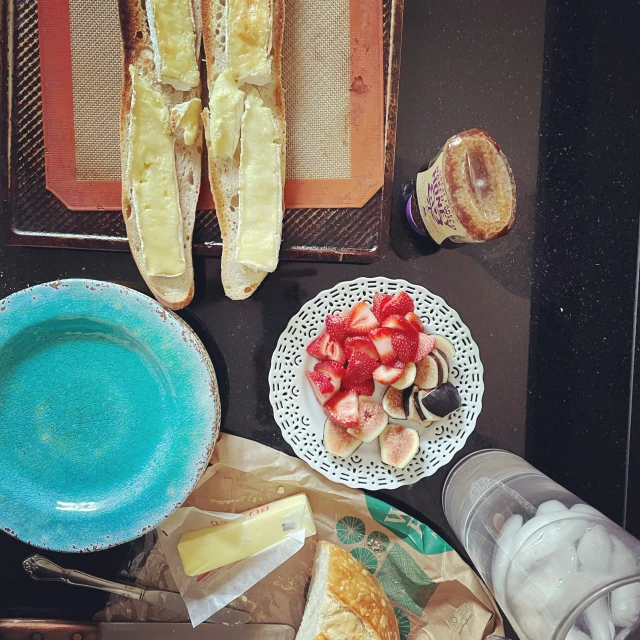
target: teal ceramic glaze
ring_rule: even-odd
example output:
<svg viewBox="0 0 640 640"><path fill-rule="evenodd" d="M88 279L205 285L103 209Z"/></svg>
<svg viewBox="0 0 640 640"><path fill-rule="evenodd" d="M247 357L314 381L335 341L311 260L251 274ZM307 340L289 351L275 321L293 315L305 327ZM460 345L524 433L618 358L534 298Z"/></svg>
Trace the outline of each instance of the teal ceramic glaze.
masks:
<svg viewBox="0 0 640 640"><path fill-rule="evenodd" d="M180 319L147 296L115 284L86 280L66 280L28 288L0 301L0 527L12 535L35 546L60 551L91 551L133 540L168 517L189 495L207 464L219 429L219 400L215 374L206 351L191 329Z"/></svg>

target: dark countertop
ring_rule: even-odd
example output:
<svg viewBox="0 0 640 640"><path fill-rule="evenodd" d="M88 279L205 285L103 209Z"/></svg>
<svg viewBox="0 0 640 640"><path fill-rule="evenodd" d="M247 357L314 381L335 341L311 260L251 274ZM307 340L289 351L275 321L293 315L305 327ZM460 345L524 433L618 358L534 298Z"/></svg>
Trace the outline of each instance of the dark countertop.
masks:
<svg viewBox="0 0 640 640"><path fill-rule="evenodd" d="M640 144L639 136L637 29L640 24L640 2L623 1L619 3L533 0L507 3L497 0L406 0L391 248L383 261L370 265L282 263L249 300L239 303L223 298L218 259L196 261L196 301L182 314L206 340L218 373L223 402L223 430L287 451L269 406L267 376L269 361L279 334L304 302L338 282L361 276L399 277L427 287L457 309L478 344L485 369L484 406L476 428L459 457L479 448L498 447L515 451L640 537L640 471L630 462L639 447L638 409L631 410L631 392L640 382L633 368L636 322ZM511 161L518 188L518 216L511 234L492 243L440 248L411 234L401 213L401 188L452 134L471 127L486 128L498 141ZM129 254L0 247L0 297L29 285L67 277L88 277L144 286ZM29 581L19 565L31 549L8 536L2 536L0 551L4 574L0 591L0 617L31 616L87 619L104 606L105 595ZM460 549L442 514L440 494L449 465L427 480L385 494L385 499L425 522ZM106 577L115 577L129 545L103 552L62 558L61 563Z"/></svg>

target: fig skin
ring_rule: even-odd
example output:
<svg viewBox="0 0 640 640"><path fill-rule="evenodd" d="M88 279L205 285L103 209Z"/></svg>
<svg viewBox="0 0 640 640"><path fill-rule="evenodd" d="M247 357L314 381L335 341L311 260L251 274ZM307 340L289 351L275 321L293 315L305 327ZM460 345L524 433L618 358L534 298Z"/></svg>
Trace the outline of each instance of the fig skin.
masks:
<svg viewBox="0 0 640 640"><path fill-rule="evenodd" d="M457 390L452 384L448 382L419 398L423 410L436 416L438 419L443 419L461 407L461 398Z"/></svg>

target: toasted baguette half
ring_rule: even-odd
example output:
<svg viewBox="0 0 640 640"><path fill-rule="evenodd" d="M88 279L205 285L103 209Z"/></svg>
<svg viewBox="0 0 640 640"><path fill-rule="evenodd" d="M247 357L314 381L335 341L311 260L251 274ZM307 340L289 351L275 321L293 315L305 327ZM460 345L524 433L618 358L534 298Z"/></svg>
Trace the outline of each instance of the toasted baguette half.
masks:
<svg viewBox="0 0 640 640"><path fill-rule="evenodd" d="M263 270L247 267L236 260L238 231L240 215L239 206L239 168L241 143L237 148L233 158L225 159L217 158L212 151L210 136L210 116L208 108L204 108L202 114L208 150L209 178L223 240L222 265L222 281L226 295L231 299L240 300L249 298L268 273ZM272 82L258 87L244 83L240 88L246 92L253 87L259 92L264 104L272 110L276 127L276 135L281 147L281 168L283 185L285 177L286 151L286 132L284 94L282 86L282 46L284 30L284 0L273 0L272 27ZM207 70L207 81L210 92L217 77L227 69L225 4L219 0L202 0L203 37Z"/></svg>
<svg viewBox="0 0 640 640"><path fill-rule="evenodd" d="M175 165L182 221L182 240L184 245L185 263L185 272L178 276L150 276L145 267L143 248L139 230L133 187L127 170L131 149L131 128L132 82L129 66L135 67L137 73L147 81L166 103L169 116L174 124L184 108L183 104L194 98L200 98L201 86L182 91L159 81L156 65L157 55L142 0L118 0L123 46L123 83L120 122L122 177L122 207L130 248L141 275L159 302L169 309L181 309L191 302L194 292L192 252L192 237L201 179L201 162L203 146L201 126L192 145L185 144L182 130L175 129ZM192 0L196 35L196 59L200 60L201 32L202 19L199 0Z"/></svg>
<svg viewBox="0 0 640 640"><path fill-rule="evenodd" d="M400 640L398 624L392 605L379 583L364 566L345 550L329 542L321 541L317 546L312 579L304 615L295 640L336 640L345 638L367 640Z"/></svg>

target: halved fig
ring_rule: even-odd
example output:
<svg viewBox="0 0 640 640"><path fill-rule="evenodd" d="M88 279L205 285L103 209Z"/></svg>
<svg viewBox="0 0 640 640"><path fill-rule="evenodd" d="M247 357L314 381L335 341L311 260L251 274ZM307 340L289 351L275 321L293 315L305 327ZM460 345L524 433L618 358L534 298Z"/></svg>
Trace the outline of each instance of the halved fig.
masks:
<svg viewBox="0 0 640 640"><path fill-rule="evenodd" d="M415 401L415 396L420 392L419 388L414 386L411 393L406 406L407 419L414 422L419 422L421 419L417 411Z"/></svg>
<svg viewBox="0 0 640 640"><path fill-rule="evenodd" d="M403 390L399 390L392 387L388 387L383 397L382 404L383 409L391 418L396 419L403 420L407 418L407 413L405 412L403 396Z"/></svg>
<svg viewBox="0 0 640 640"><path fill-rule="evenodd" d="M415 385L424 390L430 390L438 386L439 375L437 362L430 354L416 364L416 376L414 382Z"/></svg>
<svg viewBox="0 0 640 640"><path fill-rule="evenodd" d="M446 362L449 369L449 374L451 370L451 361L449 357L441 350L436 348L435 347L433 351L438 353Z"/></svg>
<svg viewBox="0 0 640 640"><path fill-rule="evenodd" d="M442 419L461 407L461 398L457 390L452 384L447 382L419 399L422 407L425 412L438 416L436 419Z"/></svg>
<svg viewBox="0 0 640 640"><path fill-rule="evenodd" d="M421 390L414 396L414 400L416 408L416 413L426 422L432 423L432 422L443 419L440 416L436 415L431 412L424 406L423 401L432 391L427 391Z"/></svg>
<svg viewBox="0 0 640 640"><path fill-rule="evenodd" d="M444 382L448 382L451 374L451 362L449 358L445 353L438 349L434 350L437 354L446 365L446 378Z"/></svg>
<svg viewBox="0 0 640 640"><path fill-rule="evenodd" d="M433 422L432 418L427 416L419 401L420 393L424 394L428 393L418 389L416 387L412 395L412 406L410 414L410 419L424 427L430 426Z"/></svg>
<svg viewBox="0 0 640 640"><path fill-rule="evenodd" d="M412 400L412 396L417 387L413 386L414 387L409 387L403 390L402 391L403 409L406 417L408 420L411 410Z"/></svg>
<svg viewBox="0 0 640 640"><path fill-rule="evenodd" d="M416 454L419 449L420 443L418 432L413 429L393 424L389 424L382 433L379 438L381 457L383 463L399 468L404 468Z"/></svg>
<svg viewBox="0 0 640 640"><path fill-rule="evenodd" d="M429 355L437 362L438 370L438 386L442 385L448 381L449 369L447 359L437 348Z"/></svg>
<svg viewBox="0 0 640 640"><path fill-rule="evenodd" d="M443 352L443 353L450 361L454 358L455 354L455 348L449 340L443 336L435 334L432 334L436 341L436 348Z"/></svg>
<svg viewBox="0 0 640 640"><path fill-rule="evenodd" d="M381 405L381 404L366 396L360 396L359 401L359 425L357 429L346 429L349 434L362 440L363 442L368 443L376 439L388 424L389 417Z"/></svg>
<svg viewBox="0 0 640 640"><path fill-rule="evenodd" d="M327 452L342 458L348 457L354 453L362 443L362 440L351 435L342 427L331 422L328 418L325 423L323 444Z"/></svg>
<svg viewBox="0 0 640 640"><path fill-rule="evenodd" d="M413 386L416 375L417 368L415 363L411 362L406 363L403 373L399 380L393 383L391 386L397 389L405 389Z"/></svg>

